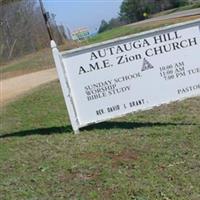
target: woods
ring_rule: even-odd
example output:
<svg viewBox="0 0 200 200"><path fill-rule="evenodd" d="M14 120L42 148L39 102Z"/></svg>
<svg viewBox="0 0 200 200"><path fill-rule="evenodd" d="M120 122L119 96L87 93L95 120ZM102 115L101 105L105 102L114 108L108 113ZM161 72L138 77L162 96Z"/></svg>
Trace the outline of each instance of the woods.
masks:
<svg viewBox="0 0 200 200"><path fill-rule="evenodd" d="M135 22L146 19L147 18L153 14L166 10L170 9L177 8L191 4L200 2L199 0L123 0L122 5L121 3L119 15L118 17L107 22L104 20L102 20L98 31L100 33L113 28L126 24Z"/></svg>
<svg viewBox="0 0 200 200"><path fill-rule="evenodd" d="M0 8L0 42L0 64L13 58L19 57L23 55L37 51L45 47L49 47L49 39L45 25L41 10L37 1L35 0L2 0ZM64 27L60 25L57 25L54 14L49 14L49 19L51 26L52 32L57 44L63 43L66 38Z"/></svg>
<svg viewBox="0 0 200 200"><path fill-rule="evenodd" d="M187 0L139 0L141 1L135 0L124 0L121 5L120 10L120 16L122 20L124 20L129 23L145 19L144 13L151 14L153 14L161 11L178 7L183 6L189 4L189 1Z"/></svg>

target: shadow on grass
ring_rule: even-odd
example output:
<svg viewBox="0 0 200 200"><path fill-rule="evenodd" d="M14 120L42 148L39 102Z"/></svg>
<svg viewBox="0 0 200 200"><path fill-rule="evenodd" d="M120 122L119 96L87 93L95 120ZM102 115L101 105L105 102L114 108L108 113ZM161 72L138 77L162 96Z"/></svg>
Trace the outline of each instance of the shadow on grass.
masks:
<svg viewBox="0 0 200 200"><path fill-rule="evenodd" d="M89 131L97 129L101 130L104 129L127 129L144 128L158 127L167 126L187 126L192 125L194 126L198 124L190 123L182 123L164 122L103 122L103 123L91 125L87 127L80 129L83 130Z"/></svg>
<svg viewBox="0 0 200 200"><path fill-rule="evenodd" d="M62 126L61 127L57 127L43 128L34 129L30 130L26 130L12 133L8 134L0 135L0 139L3 138L18 137L22 137L34 135L47 135L56 134L71 133L73 131L71 127L72 126L65 126L67 127Z"/></svg>
<svg viewBox="0 0 200 200"><path fill-rule="evenodd" d="M193 125L194 126L199 124L189 123L180 123L162 122L164 123L158 122L115 122L109 121L111 122L105 122L97 124L94 124L87 127L80 129L83 131L103 130L116 129L126 129L145 128L171 126L189 126ZM62 126L60 127L41 128L30 130L21 131L8 134L0 135L0 139L4 138L17 137L22 137L34 135L46 135L57 134L72 133L73 131L71 126L65 126L67 127Z"/></svg>

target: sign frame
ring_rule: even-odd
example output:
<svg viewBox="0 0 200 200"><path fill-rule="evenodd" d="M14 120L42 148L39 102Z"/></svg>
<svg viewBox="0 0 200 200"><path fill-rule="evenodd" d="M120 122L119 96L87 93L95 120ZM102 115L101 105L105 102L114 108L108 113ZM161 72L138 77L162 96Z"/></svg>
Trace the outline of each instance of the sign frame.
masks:
<svg viewBox="0 0 200 200"><path fill-rule="evenodd" d="M133 39L133 40L138 37L146 37L149 35L155 34L155 35L162 32L169 31L175 29L189 28L189 27L197 25L200 31L200 19L196 19L198 20L193 20L188 22L180 23L173 25L168 26L147 31L136 34L128 35L130 36L121 37L111 40L82 47L67 51L61 52L57 49L56 43L52 40L51 42L51 46L54 59L56 67L62 90L69 116L72 127L75 133L75 134L79 133L79 129L81 128L89 125L98 123L115 118L115 116L108 118L104 120L97 120L91 123L84 124L80 124L78 118L78 114L75 106L74 101L72 94L72 88L70 88L69 81L68 82L69 78L70 75L66 73L64 67L63 57L67 55L72 55L83 54L87 51L97 48L102 47L100 46L115 44L115 43L129 39ZM134 113L139 111L138 109L137 111L129 112L125 114L121 115L117 115L117 117L121 117L131 113ZM141 110L147 110L152 109L155 107L162 105L163 104L160 104L149 108L143 109ZM177 101L185 100L184 99L189 98L187 97L185 98L181 98ZM170 101L170 102L165 104L167 104L172 102L174 101Z"/></svg>

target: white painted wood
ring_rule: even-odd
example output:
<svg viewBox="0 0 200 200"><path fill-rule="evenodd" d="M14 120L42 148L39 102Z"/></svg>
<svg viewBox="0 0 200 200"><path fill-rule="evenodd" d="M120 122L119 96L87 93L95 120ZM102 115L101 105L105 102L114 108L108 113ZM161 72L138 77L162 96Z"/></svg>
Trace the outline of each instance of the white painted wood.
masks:
<svg viewBox="0 0 200 200"><path fill-rule="evenodd" d="M59 52L54 41L51 42L52 49L61 85L65 99L73 129L77 133L79 128L128 114L142 110L147 110L160 105L193 97L200 95L200 62L199 58L200 46L200 19L193 21L174 25L145 32L104 42L64 52ZM131 50L127 51L123 50L118 54L116 49L124 48L123 45L129 43L133 46ZM98 55L100 50L103 55L106 50L106 55L102 56ZM123 63L119 60L119 56L123 56ZM167 49L172 48L168 51L164 50L164 45Z"/></svg>
<svg viewBox="0 0 200 200"><path fill-rule="evenodd" d="M68 112L72 126L73 129L76 135L77 134L79 133L79 124L76 113L75 108L73 104L73 100L71 96L71 91L68 84L67 77L65 76L67 76L64 70L64 69L61 56L57 48L56 44L52 39L51 44L51 46L54 59L56 67L60 82L63 94L68 111Z"/></svg>

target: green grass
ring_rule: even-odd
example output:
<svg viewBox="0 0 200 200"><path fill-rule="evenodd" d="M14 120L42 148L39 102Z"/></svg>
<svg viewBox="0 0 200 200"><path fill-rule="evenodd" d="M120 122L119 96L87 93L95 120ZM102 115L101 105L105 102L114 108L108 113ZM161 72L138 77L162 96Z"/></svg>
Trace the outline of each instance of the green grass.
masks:
<svg viewBox="0 0 200 200"><path fill-rule="evenodd" d="M200 2L195 3L190 5L183 6L176 9L175 11L179 11L190 10L191 9L200 8Z"/></svg>
<svg viewBox="0 0 200 200"><path fill-rule="evenodd" d="M73 135L60 87L58 82L53 82L31 92L5 107L1 108L0 115L1 124L0 129L0 200L7 200L45 200L70 199L75 200L106 199L161 200L200 200L200 151L200 106L199 108L200 98L194 98L178 103L162 106L149 111L142 112L122 118L92 126L82 130L80 135ZM22 72L35 71L53 66L50 50L45 50L36 54L29 55L22 59L12 62L0 69L6 78ZM101 34L89 40L88 44L99 42L117 37L131 34L183 21L186 18L140 26L124 26Z"/></svg>
<svg viewBox="0 0 200 200"><path fill-rule="evenodd" d="M142 24L123 26L115 28L114 28L111 30L106 31L91 38L87 41L82 43L84 44L83 45L91 44L99 42L102 42L107 40L129 35L134 34L141 32L146 31L153 29L170 25L187 21L199 18L199 16L193 16L189 17L185 17L173 19L157 21L158 22L153 22L149 23L149 22Z"/></svg>
<svg viewBox="0 0 200 200"><path fill-rule="evenodd" d="M39 51L39 52L27 55L22 58L17 59L8 63L7 64L0 67L0 73L2 74L2 78L8 78L14 76L28 73L40 70L51 68L54 66L54 62L52 56L51 49L46 49Z"/></svg>
<svg viewBox="0 0 200 200"><path fill-rule="evenodd" d="M30 54L24 56L10 61L11 62L3 63L0 60L0 69L1 79L11 78L12 77L21 75L29 73L47 69L55 67L55 64L53 59L52 52L50 46L48 47L50 48L43 49L38 51L38 52ZM81 45L76 42L72 41L70 41L58 47L61 51L64 50L68 50L79 46Z"/></svg>
<svg viewBox="0 0 200 200"><path fill-rule="evenodd" d="M168 10L162 11L151 16L153 17L157 17L166 15L171 14L177 12L188 10L193 9L200 8L200 2L197 3L188 5L179 7L177 8L172 9Z"/></svg>
<svg viewBox="0 0 200 200"><path fill-rule="evenodd" d="M0 113L2 125L0 131L0 200L7 200L46 200L69 199L86 200L90 199L151 200L200 200L200 194L200 115L200 98L194 98L178 103L174 103L156 108L152 110L130 115L126 117L92 126L82 130L80 135L73 135L66 111L62 94L58 82L54 82L33 91L3 108Z"/></svg>

